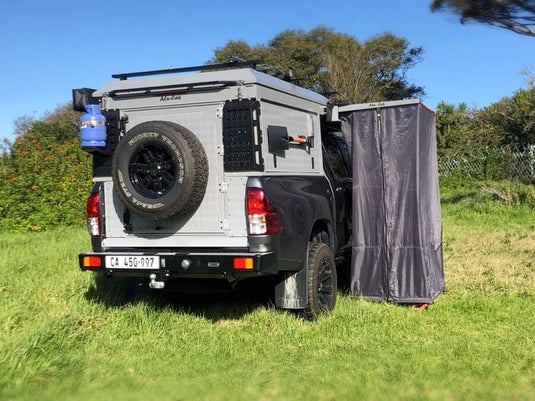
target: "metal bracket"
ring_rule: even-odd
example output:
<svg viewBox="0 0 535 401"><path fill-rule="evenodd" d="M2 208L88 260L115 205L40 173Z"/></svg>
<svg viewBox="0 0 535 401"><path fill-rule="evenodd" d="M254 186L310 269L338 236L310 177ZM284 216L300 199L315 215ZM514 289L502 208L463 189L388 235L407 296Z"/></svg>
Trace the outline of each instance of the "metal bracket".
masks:
<svg viewBox="0 0 535 401"><path fill-rule="evenodd" d="M340 121L339 118L339 106L335 105L329 105L328 107L327 105L326 116L326 120L330 122L336 122Z"/></svg>
<svg viewBox="0 0 535 401"><path fill-rule="evenodd" d="M119 123L119 132L121 139L126 133L126 125L129 121L129 119L128 115L122 115L124 116L120 118Z"/></svg>
<svg viewBox="0 0 535 401"><path fill-rule="evenodd" d="M224 181L224 182L219 183L219 191L222 193L227 193L228 191L228 183Z"/></svg>
<svg viewBox="0 0 535 401"><path fill-rule="evenodd" d="M125 208L123 215L123 223L124 232L129 233L130 233L133 231L133 227L130 221L130 212L128 208Z"/></svg>

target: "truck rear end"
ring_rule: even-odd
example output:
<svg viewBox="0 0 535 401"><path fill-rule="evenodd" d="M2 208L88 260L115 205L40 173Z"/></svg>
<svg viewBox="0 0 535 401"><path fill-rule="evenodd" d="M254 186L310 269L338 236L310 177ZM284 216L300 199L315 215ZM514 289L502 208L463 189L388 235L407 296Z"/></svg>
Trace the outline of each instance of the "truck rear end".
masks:
<svg viewBox="0 0 535 401"><path fill-rule="evenodd" d="M88 228L92 237L93 251L79 254L80 269L102 273L109 276L150 278L150 288L162 289L170 279L205 278L221 279L231 284L247 278L262 276L277 276L282 289L280 306L301 309L307 297L302 288L298 291L287 278L302 270L306 263L311 236L316 226L332 233L333 191L324 175L321 147L313 143L320 140L320 116L325 110L326 99L319 95L250 68L232 69L146 78L162 71L116 75L119 79L96 91L84 89L74 91L75 109L87 109L88 104L98 103L106 120L107 134L105 144L84 140L82 132L82 146L93 155L93 179L95 184L87 205ZM84 115L83 120L94 120L94 126L101 126L101 118Z"/></svg>

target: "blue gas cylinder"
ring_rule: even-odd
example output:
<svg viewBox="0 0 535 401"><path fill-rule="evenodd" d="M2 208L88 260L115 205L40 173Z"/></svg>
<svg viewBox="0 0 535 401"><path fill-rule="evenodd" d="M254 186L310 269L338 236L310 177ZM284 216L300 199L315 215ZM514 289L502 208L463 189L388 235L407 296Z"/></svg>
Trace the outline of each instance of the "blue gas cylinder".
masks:
<svg viewBox="0 0 535 401"><path fill-rule="evenodd" d="M85 108L87 112L80 117L80 136L82 148L89 147L105 147L106 145L107 134L106 127L106 120L105 116L101 114L101 109L100 105L89 104Z"/></svg>

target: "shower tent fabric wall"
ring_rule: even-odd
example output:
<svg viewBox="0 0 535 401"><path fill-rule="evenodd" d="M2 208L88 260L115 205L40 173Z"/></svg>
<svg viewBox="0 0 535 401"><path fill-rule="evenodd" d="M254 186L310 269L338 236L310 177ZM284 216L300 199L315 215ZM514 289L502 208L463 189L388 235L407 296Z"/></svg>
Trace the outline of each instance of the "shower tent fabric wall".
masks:
<svg viewBox="0 0 535 401"><path fill-rule="evenodd" d="M352 105L339 108L342 130L352 154L353 166L353 228L351 286L352 293L373 300L400 303L432 303L444 288L442 248L442 226L439 193L436 142L435 114L418 100L409 100L368 105Z"/></svg>

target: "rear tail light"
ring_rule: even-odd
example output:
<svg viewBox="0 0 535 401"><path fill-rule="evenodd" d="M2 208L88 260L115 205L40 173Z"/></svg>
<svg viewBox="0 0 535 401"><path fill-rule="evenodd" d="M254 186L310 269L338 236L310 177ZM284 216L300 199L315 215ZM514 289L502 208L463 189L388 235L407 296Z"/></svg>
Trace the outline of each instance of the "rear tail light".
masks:
<svg viewBox="0 0 535 401"><path fill-rule="evenodd" d="M98 256L84 256L83 259L83 267L88 268L97 268L101 267L101 258Z"/></svg>
<svg viewBox="0 0 535 401"><path fill-rule="evenodd" d="M90 195L87 202L87 223L89 234L93 236L97 236L101 234L100 221L100 212L99 208L100 198L100 193L97 192Z"/></svg>
<svg viewBox="0 0 535 401"><path fill-rule="evenodd" d="M249 227L249 235L270 235L279 234L282 230L282 226L277 211L266 195L264 190L260 188L247 188L246 200L247 204L247 212Z"/></svg>
<svg viewBox="0 0 535 401"><path fill-rule="evenodd" d="M234 269L239 270L250 270L254 268L254 265L253 258L249 257L236 257L235 259L234 257L233 265Z"/></svg>

